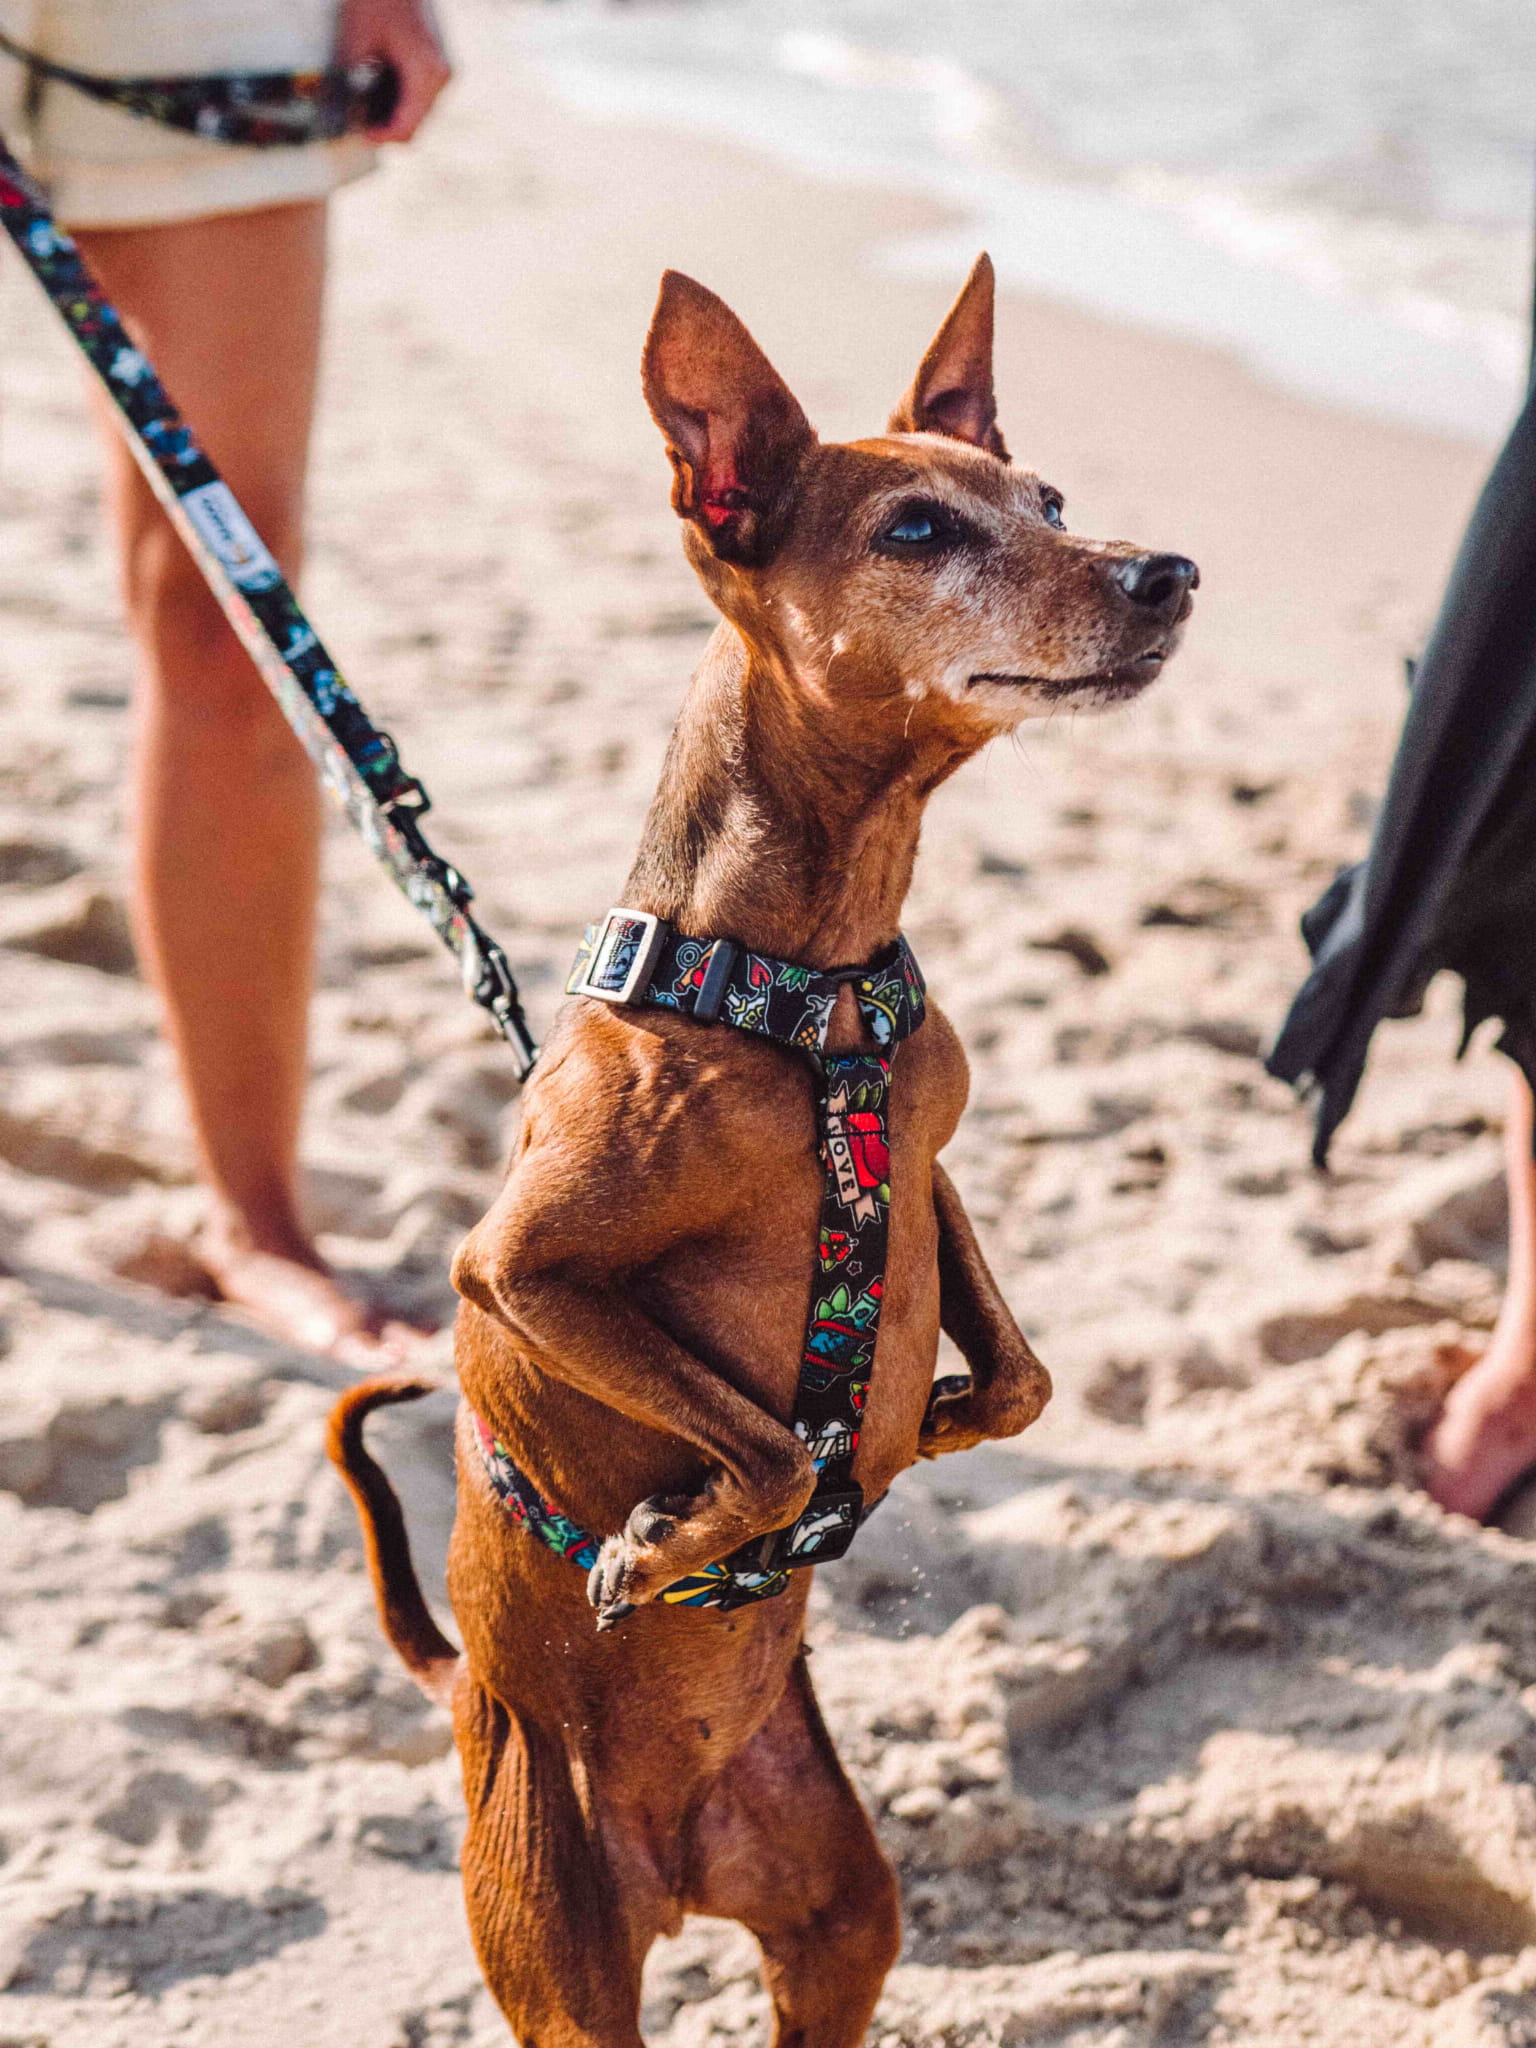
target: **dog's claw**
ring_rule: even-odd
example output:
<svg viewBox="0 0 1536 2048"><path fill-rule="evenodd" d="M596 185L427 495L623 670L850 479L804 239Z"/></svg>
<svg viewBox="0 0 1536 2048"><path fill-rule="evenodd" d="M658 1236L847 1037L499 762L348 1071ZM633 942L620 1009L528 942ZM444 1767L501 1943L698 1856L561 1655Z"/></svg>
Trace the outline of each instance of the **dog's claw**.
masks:
<svg viewBox="0 0 1536 2048"><path fill-rule="evenodd" d="M605 1631L635 1612L635 1603L625 1597L622 1591L623 1577L616 1558L600 1555L588 1574L587 1595L590 1604L596 1611L598 1632Z"/></svg>
<svg viewBox="0 0 1536 2048"><path fill-rule="evenodd" d="M589 1570L586 1588L586 1593L590 1605L599 1610L603 1609L608 1596L602 1556Z"/></svg>

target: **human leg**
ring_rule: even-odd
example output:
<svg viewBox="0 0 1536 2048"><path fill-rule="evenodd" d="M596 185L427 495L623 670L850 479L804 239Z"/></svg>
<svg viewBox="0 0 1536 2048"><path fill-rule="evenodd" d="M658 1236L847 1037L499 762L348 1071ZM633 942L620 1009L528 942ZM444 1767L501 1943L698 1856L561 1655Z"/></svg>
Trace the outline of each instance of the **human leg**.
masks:
<svg viewBox="0 0 1536 2048"><path fill-rule="evenodd" d="M135 926L142 961L159 989L214 1207L204 1258L220 1291L281 1334L318 1350L378 1354L376 1325L327 1272L301 1220L296 1178L319 853L319 799L313 770L98 401L127 609L140 652L139 720L134 764ZM91 264L290 578L300 566L304 479L318 363L325 254L324 205L313 202L147 227L80 231Z"/></svg>
<svg viewBox="0 0 1536 2048"><path fill-rule="evenodd" d="M1423 1449L1422 1474L1426 1490L1444 1507L1478 1518L1485 1518L1512 1484L1536 1464L1536 1162L1533 1158L1533 1101L1526 1080L1516 1071L1510 1085L1505 1142L1509 1211L1509 1271L1500 1315L1486 1352L1454 1385Z"/></svg>

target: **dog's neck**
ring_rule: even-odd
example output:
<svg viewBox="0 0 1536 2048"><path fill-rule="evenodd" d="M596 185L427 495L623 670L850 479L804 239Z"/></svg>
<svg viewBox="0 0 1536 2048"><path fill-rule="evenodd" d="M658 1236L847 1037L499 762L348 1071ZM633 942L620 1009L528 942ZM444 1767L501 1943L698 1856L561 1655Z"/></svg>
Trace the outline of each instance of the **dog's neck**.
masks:
<svg viewBox="0 0 1536 2048"><path fill-rule="evenodd" d="M760 952L817 968L861 963L895 938L913 867L927 796L965 757L951 748L931 760L875 694L864 716L856 695L840 687L837 700L794 679L781 655L753 646L728 625L719 630L691 686L671 742L624 896L628 904L663 916L692 936L729 936Z"/></svg>

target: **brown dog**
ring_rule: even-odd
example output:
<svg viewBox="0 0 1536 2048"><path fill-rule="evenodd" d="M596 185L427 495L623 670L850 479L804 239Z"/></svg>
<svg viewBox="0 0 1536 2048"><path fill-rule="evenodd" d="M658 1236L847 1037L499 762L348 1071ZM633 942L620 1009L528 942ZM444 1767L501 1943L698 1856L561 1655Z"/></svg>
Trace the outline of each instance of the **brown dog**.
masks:
<svg viewBox="0 0 1536 2048"><path fill-rule="evenodd" d="M790 1431L823 1183L807 1064L782 1046L672 1014L578 999L565 1006L527 1090L510 1172L496 1204L458 1253L458 1370L464 1396L550 1499L605 1540L589 1582L517 1525L493 1493L466 1408L449 1589L466 1648L458 1656L430 1618L411 1570L397 1503L360 1441L368 1410L426 1389L401 1378L362 1384L337 1407L331 1447L361 1509L385 1630L412 1671L453 1709L470 1818L462 1859L470 1925L489 1984L524 2048L638 2048L638 1984L647 1948L691 1911L741 1920L760 1940L781 2045L854 2048L900 1943L896 1882L820 1722L802 1654L805 1572L781 1596L723 1615L654 1604L669 1585L795 1519L814 1484L808 1448ZM1050 705L1102 706L1137 694L1172 652L1196 576L1184 559L1067 537L1056 491L1010 464L994 420L991 265L981 259L883 437L827 446L734 314L695 282L668 274L644 355L645 394L668 442L687 554L723 618L687 696L623 900L691 935L718 936L811 968L864 962L895 938L928 794L989 739ZM889 1249L878 1348L856 1470L871 1501L912 1461L1021 1432L1042 1410L1050 1385L990 1275L953 1185L937 1162L966 1100L967 1065L951 1027L932 1007L892 1069ZM941 1326L966 1356L969 1388L930 1401ZM826 1043L832 1052L869 1043L850 989L841 990Z"/></svg>

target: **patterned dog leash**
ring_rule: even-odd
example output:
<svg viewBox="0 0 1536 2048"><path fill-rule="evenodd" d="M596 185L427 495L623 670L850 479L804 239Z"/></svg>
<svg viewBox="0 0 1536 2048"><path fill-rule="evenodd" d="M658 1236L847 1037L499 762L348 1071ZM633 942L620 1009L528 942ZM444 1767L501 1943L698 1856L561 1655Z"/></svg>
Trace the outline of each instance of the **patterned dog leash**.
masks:
<svg viewBox="0 0 1536 2048"><path fill-rule="evenodd" d="M34 104L44 82L60 83L103 103L210 140L259 147L301 146L387 125L399 98L399 79L393 68L376 62L304 72L105 77L63 65L21 45L0 30L0 50L25 67Z"/></svg>
<svg viewBox="0 0 1536 2048"><path fill-rule="evenodd" d="M729 1610L782 1593L792 1570L843 1556L868 1511L852 1468L870 1386L884 1293L890 1199L888 1117L891 1064L897 1046L920 1027L926 1010L922 976L903 938L865 966L824 971L770 958L725 940L684 937L656 916L620 907L586 931L566 991L620 1005L648 1004L769 1039L806 1056L815 1079L823 1194L811 1306L791 1424L811 1454L817 1477L810 1501L793 1524L753 1540L723 1561L674 1582L660 1597L666 1604ZM474 1417L489 1483L510 1514L556 1553L589 1570L597 1563L598 1540L541 1493L481 1416ZM878 1050L829 1055L824 1039L842 987L850 986Z"/></svg>
<svg viewBox="0 0 1536 2048"><path fill-rule="evenodd" d="M430 800L420 782L405 771L392 738L375 727L311 626L278 566L89 273L73 240L65 233L0 136L0 222L112 400L115 417L140 467L321 776L377 858L458 959L466 992L489 1013L525 1080L537 1055L507 957L471 914L472 889L461 873L434 852L421 828Z"/></svg>

